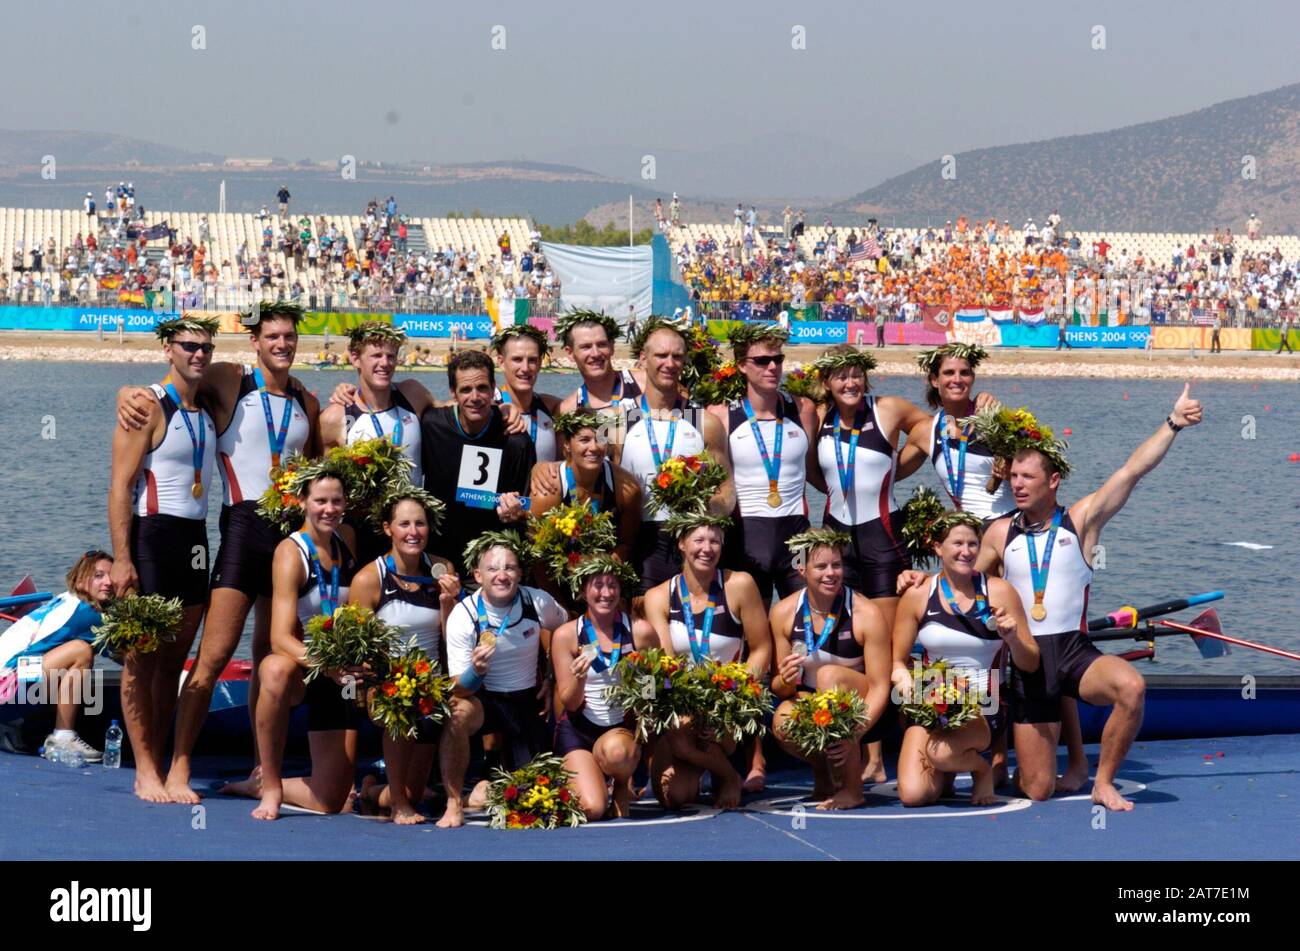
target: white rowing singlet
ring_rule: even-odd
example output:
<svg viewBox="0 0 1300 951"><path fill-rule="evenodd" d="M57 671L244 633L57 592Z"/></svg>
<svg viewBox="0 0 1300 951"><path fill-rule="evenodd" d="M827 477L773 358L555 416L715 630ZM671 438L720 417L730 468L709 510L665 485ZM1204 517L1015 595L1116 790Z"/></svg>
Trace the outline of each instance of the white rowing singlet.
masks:
<svg viewBox="0 0 1300 951"><path fill-rule="evenodd" d="M206 410L186 411L180 409L161 385L154 384L150 386L164 413L165 432L162 441L146 455L134 486L133 511L140 516L163 514L194 520L206 519L210 489L217 450L217 436L213 420ZM202 495L196 499L191 492L194 481L193 441L181 413L188 417L195 439L199 438L201 418L205 434L201 473Z"/></svg>
<svg viewBox="0 0 1300 951"><path fill-rule="evenodd" d="M251 365L245 365L238 398L226 429L218 435L217 448L224 485L224 505L231 505L244 501L257 501L270 484L269 474L272 464L270 438L260 392L255 384ZM292 398L268 393L273 428L278 435L286 401L290 400L294 403L281 456L283 462L292 452L302 450L310 435L305 396L300 388L292 388Z"/></svg>
<svg viewBox="0 0 1300 951"><path fill-rule="evenodd" d="M1093 572L1086 560L1080 539L1066 509L1056 537L1048 574L1043 603L1047 613L1043 621L1034 620L1031 613L1034 603L1034 590L1027 540L1019 514L1011 518L1003 556L1004 576L1015 588L1023 603L1031 632L1034 637L1076 631L1086 631L1088 595ZM1043 563L1050 522L1034 536L1040 569Z"/></svg>
<svg viewBox="0 0 1300 951"><path fill-rule="evenodd" d="M423 487L421 448L422 441L420 420L400 390L394 387L392 391L393 407L373 414L365 412L355 404L347 407L345 414L345 444L349 445L381 435L392 439L400 419L401 427L401 447L403 456L414 464L408 474L413 486Z"/></svg>
<svg viewBox="0 0 1300 951"><path fill-rule="evenodd" d="M1009 480L1003 480L994 494L986 492L986 483L992 473L995 460L988 448L978 441L972 440L967 443L964 478L961 488L961 499L955 500L961 509L984 519L994 518L1015 510L1015 505ZM939 438L940 413L935 413L930 430L929 456L947 495L951 498L956 474L950 479L946 456ZM960 468L960 441L949 436L947 456L951 457L954 467Z"/></svg>
<svg viewBox="0 0 1300 951"><path fill-rule="evenodd" d="M841 485L835 445L835 409L831 409L818 432L817 455L828 489L828 510L831 516L845 526L861 525L881 519L900 509L893 495L896 470L896 452L880 430L874 404L876 399L868 394L854 421L840 421L840 458L846 470L849 464L851 431L855 425L860 431L856 452L853 456L853 479L847 499Z"/></svg>
<svg viewBox="0 0 1300 951"><path fill-rule="evenodd" d="M642 486L642 518L644 522L665 522L672 513L666 510L655 510L651 498L651 490L657 471L647 427L653 425L658 448L666 456L686 456L698 454L706 448L702 432L704 407L679 401L671 412L677 423L671 447L667 446L671 425L670 419L643 419L639 403L626 408L627 428L620 465L632 474Z"/></svg>
<svg viewBox="0 0 1300 951"><path fill-rule="evenodd" d="M728 437L735 488L740 514L743 518L773 518L806 514L804 494L808 440L799 417L797 403L788 395L782 392L777 412L779 419L756 420L770 461L774 458L776 428L779 422L783 429L782 455L778 475L778 491L781 497L780 505L774 507L769 504L770 485L766 466L742 402L738 401L728 405Z"/></svg>

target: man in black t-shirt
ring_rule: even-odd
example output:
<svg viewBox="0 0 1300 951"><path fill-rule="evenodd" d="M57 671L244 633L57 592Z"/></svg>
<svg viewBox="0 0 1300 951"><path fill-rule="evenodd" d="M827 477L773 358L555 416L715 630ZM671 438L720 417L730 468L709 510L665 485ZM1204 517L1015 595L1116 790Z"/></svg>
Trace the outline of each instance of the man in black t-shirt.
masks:
<svg viewBox="0 0 1300 951"><path fill-rule="evenodd" d="M465 546L483 532L522 527L526 514L521 497L527 493L532 468L536 460L534 445L527 432L509 435L500 414L494 409L494 364L486 352L463 349L447 364L454 405L426 410L421 420L424 487L447 506L440 532L431 539L430 550L449 559L463 579L468 577L461 560Z"/></svg>

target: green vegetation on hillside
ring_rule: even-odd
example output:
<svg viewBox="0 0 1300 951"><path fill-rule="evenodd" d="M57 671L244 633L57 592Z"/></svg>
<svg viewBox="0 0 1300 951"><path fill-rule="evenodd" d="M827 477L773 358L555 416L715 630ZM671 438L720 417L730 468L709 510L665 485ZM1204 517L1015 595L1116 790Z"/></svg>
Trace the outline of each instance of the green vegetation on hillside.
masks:
<svg viewBox="0 0 1300 951"><path fill-rule="evenodd" d="M539 226L543 241L564 244L605 247L628 246L628 229L617 229L611 222L602 229L597 229L583 218L573 225L553 226L543 224ZM653 229L647 228L636 232L633 236L633 243L637 245L649 244L653 236Z"/></svg>

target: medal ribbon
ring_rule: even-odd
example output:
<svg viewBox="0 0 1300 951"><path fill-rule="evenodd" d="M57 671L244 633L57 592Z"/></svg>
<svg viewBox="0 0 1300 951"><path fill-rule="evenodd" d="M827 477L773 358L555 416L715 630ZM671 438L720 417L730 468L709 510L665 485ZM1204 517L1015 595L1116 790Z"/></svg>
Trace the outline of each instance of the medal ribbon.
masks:
<svg viewBox="0 0 1300 951"><path fill-rule="evenodd" d="M856 452L862 429L856 425L849 430L850 435L847 467L844 462L841 436L842 428L840 415L837 408L835 415L834 424L834 442L838 475L846 509L853 494Z"/></svg>
<svg viewBox="0 0 1300 951"><path fill-rule="evenodd" d="M1058 505L1053 515L1051 528L1046 539L1046 548L1040 570L1034 535L1026 531L1025 534L1030 562L1031 578L1034 591L1034 605L1040 608L1043 604L1055 539L1062 520L1064 509Z"/></svg>
<svg viewBox="0 0 1300 951"><path fill-rule="evenodd" d="M536 410L536 401L534 398L534 405L533 412L526 414L530 421L530 439L536 444L538 428L538 414ZM502 405L511 403L513 402L509 392L505 390L498 390L499 398Z"/></svg>
<svg viewBox="0 0 1300 951"><path fill-rule="evenodd" d="M654 463L657 470L672 454L676 431L679 420L675 416L671 418L664 451L661 455L654 425L655 420L651 414L646 397L643 395L640 400L641 408L646 421L646 428Z"/></svg>
<svg viewBox="0 0 1300 951"><path fill-rule="evenodd" d="M330 581L327 587L318 553L312 540L305 530L298 533L307 551L308 557L316 577L321 604L321 616L332 617L339 604L339 570L340 552L336 536L331 536L331 553L332 565L330 571Z"/></svg>
<svg viewBox="0 0 1300 951"><path fill-rule="evenodd" d="M710 639L717 603L713 596L713 587L711 586L700 637L697 641L694 616L689 591L684 576L679 573L678 577L684 624L687 630L688 638L693 660L698 663L708 659Z"/></svg>
<svg viewBox="0 0 1300 951"><path fill-rule="evenodd" d="M577 500L576 491L576 478L571 467L566 463L561 463L561 471L565 484L565 491L564 500L570 504ZM593 492L587 503L593 514L600 514L600 502L598 496Z"/></svg>
<svg viewBox="0 0 1300 951"><path fill-rule="evenodd" d="M770 494L777 495L784 434L780 401L776 410L774 445L773 451L770 456L761 432L759 422L756 418L749 397L743 399L743 408L756 440L768 478Z"/></svg>
<svg viewBox="0 0 1300 951"><path fill-rule="evenodd" d="M193 485L199 488L199 493L194 496L198 498L202 491L202 472L206 441L206 428L204 420L204 414L201 409L197 413L199 425L197 437L178 392L168 376L162 384L169 396L176 404L185 426L192 444L192 454L194 474Z"/></svg>
<svg viewBox="0 0 1300 951"><path fill-rule="evenodd" d="M424 586L428 586L434 584L437 580L430 575L422 576L411 576L400 574L397 570L392 554L385 556L385 565L389 574L398 579L409 583ZM422 554L421 559L422 566L429 563L427 556Z"/></svg>
<svg viewBox="0 0 1300 951"><path fill-rule="evenodd" d="M597 656L592 666L598 673L611 669L617 665L622 655L623 648L627 643L627 629L624 624L621 615L615 622L615 634L616 644L612 651L607 653L600 650L598 636L588 614L584 614L582 631L583 637L580 643L588 643L595 644L597 648Z"/></svg>
<svg viewBox="0 0 1300 951"><path fill-rule="evenodd" d="M974 617L986 625L991 614L986 595L983 589L982 581L976 580L975 589L974 603L970 612L963 611L959 608L953 592L946 576L941 574L939 580L943 596L950 608L954 616Z"/></svg>
<svg viewBox="0 0 1300 951"><path fill-rule="evenodd" d="M956 505L960 507L964 485L969 434L967 430L956 427L956 422L954 417L954 427L958 429L958 438L959 443L957 468L954 470L946 425L946 415L943 409L939 409L938 427L942 450L945 461L947 486L951 497Z"/></svg>
<svg viewBox="0 0 1300 951"><path fill-rule="evenodd" d="M804 621L804 640L808 647L808 652L810 656L821 650L829 639L839 622L846 600L845 592L843 590L833 603L831 612L826 615L822 630L814 642L813 633L814 627L809 598L805 589L802 601L802 613Z"/></svg>
<svg viewBox="0 0 1300 951"><path fill-rule="evenodd" d="M485 628L490 628L490 621L486 609L484 597L481 592L477 595L476 602L477 621L476 626L476 645ZM515 606L520 600L520 595L517 591L515 598L506 609L495 632L495 637L499 640L509 625L509 620Z"/></svg>
<svg viewBox="0 0 1300 951"><path fill-rule="evenodd" d="M279 467L285 444L291 417L293 399L285 395L285 403L278 436L275 429L268 391L260 367L253 367L254 382L259 391L267 429L269 446L271 454L272 467Z"/></svg>
<svg viewBox="0 0 1300 951"><path fill-rule="evenodd" d="M579 407L595 408L590 406L589 392L585 380L580 386L580 394ZM622 374L618 374L617 379L617 387L613 394L609 405L612 406L622 399L623 381Z"/></svg>
<svg viewBox="0 0 1300 951"><path fill-rule="evenodd" d="M395 425L391 435L391 441L396 447L401 447L403 438L403 428L401 408L395 405L390 410L380 411L384 413L391 411L396 411ZM358 407L369 416L376 438L382 438L386 436L379 418L380 413L370 410L358 397L357 402Z"/></svg>

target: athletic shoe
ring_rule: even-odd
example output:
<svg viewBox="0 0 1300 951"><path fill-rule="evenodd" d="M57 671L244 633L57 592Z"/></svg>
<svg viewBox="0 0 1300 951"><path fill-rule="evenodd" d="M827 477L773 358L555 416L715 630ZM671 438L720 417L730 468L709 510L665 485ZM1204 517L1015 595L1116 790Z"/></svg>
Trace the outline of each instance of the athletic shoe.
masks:
<svg viewBox="0 0 1300 951"><path fill-rule="evenodd" d="M47 758L52 750L57 749L61 752L68 749L77 749L83 756L86 763L100 763L103 758L103 753L93 747L74 733L70 739L60 741L56 739L54 734L50 734L44 742Z"/></svg>

